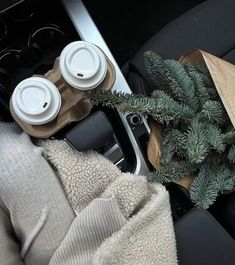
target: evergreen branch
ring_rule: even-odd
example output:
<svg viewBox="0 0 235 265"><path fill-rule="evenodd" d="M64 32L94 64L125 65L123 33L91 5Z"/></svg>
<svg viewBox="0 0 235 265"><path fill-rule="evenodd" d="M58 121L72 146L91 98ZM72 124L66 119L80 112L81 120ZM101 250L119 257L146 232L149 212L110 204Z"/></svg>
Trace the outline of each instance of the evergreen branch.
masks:
<svg viewBox="0 0 235 265"><path fill-rule="evenodd" d="M207 89L210 96L210 98L212 101L216 101L220 100L220 99L219 95L215 86L214 85L212 86L208 86Z"/></svg>
<svg viewBox="0 0 235 265"><path fill-rule="evenodd" d="M201 106L207 101L211 99L211 97L209 93L209 91L205 85L202 78L201 74L200 74L196 72L193 72L189 74L194 84L196 92L195 93L197 97L199 102L200 102L200 106Z"/></svg>
<svg viewBox="0 0 235 265"><path fill-rule="evenodd" d="M169 163L172 159L174 155L175 150L174 149L174 145L172 145L170 137L170 132L172 131L169 131L169 133L164 133L164 136L162 133L161 136L160 146L161 148L161 155L160 160L161 158L161 164L165 165L165 164Z"/></svg>
<svg viewBox="0 0 235 265"><path fill-rule="evenodd" d="M178 180L184 177L189 176L196 172L199 166L192 163L186 162L170 162L168 165L164 166L152 173L148 176L149 181L153 182L166 183Z"/></svg>
<svg viewBox="0 0 235 265"><path fill-rule="evenodd" d="M195 113L191 108L186 105L178 103L164 92L160 90L155 90L152 94L152 98L156 99L156 105L159 110L159 111L152 114L153 118L157 117L159 113L171 115L173 119L189 121L190 120L194 117Z"/></svg>
<svg viewBox="0 0 235 265"><path fill-rule="evenodd" d="M210 87L214 86L214 84L209 71L205 64L199 63L184 63L183 66L190 77L191 75L192 79L195 75L196 76L201 79L201 80L206 87Z"/></svg>
<svg viewBox="0 0 235 265"><path fill-rule="evenodd" d="M187 138L185 134L176 129L171 129L173 130L168 130L164 133L161 136L161 162L162 164L166 164L170 162L172 159L175 153L181 158L184 158L185 156L185 150L186 146Z"/></svg>
<svg viewBox="0 0 235 265"><path fill-rule="evenodd" d="M188 75L183 66L178 62L174 60L165 60L165 64L167 65L171 72L175 80L178 85L182 90L183 94L180 99L184 104L189 106L194 110L196 111L198 108L198 100L195 94L195 89L194 84L191 79Z"/></svg>
<svg viewBox="0 0 235 265"><path fill-rule="evenodd" d="M235 184L235 180L232 176L232 174L230 170L224 165L223 165L219 167L218 166L216 172L216 176L215 176L219 189L220 192L229 191L233 189Z"/></svg>
<svg viewBox="0 0 235 265"><path fill-rule="evenodd" d="M211 147L220 153L224 152L225 150L225 145L223 139L224 138L220 128L218 126L211 124L208 125L204 127L206 127L206 135L208 143L212 146Z"/></svg>
<svg viewBox="0 0 235 265"><path fill-rule="evenodd" d="M169 92L172 97L177 100L181 100L184 98L184 94L182 89L176 81L174 77L173 78L172 73L168 66L162 58L157 54L152 51L148 51L144 53L144 61L146 70L149 75L153 81L154 81L158 88L163 89Z"/></svg>
<svg viewBox="0 0 235 265"><path fill-rule="evenodd" d="M198 175L195 179L191 186L190 190L190 194L192 199L195 203L197 207L206 209L213 204L219 192L229 191L233 189L235 184L235 180L232 176L231 172L225 165L221 165L216 157L212 158L212 160L207 160L201 167Z"/></svg>
<svg viewBox="0 0 235 265"><path fill-rule="evenodd" d="M216 199L218 193L220 188L217 182L213 177L214 177L210 167L208 164L203 164L200 168L198 175L194 180L190 188L190 195L192 200L196 205L198 208L202 208L206 209L210 207L209 206L213 204Z"/></svg>
<svg viewBox="0 0 235 265"><path fill-rule="evenodd" d="M221 103L217 101L206 101L202 107L202 110L199 115L200 119L203 121L212 123L215 122L219 123L223 123L224 119L223 120L224 115L224 111L223 107Z"/></svg>
<svg viewBox="0 0 235 265"><path fill-rule="evenodd" d="M105 107L111 107L113 108L118 105L125 101L129 100L131 98L136 97L138 97L132 94L129 94L121 92L113 91L113 92L109 90L110 91L98 90L92 90L91 92L87 94L88 97L91 101L93 105L101 105Z"/></svg>
<svg viewBox="0 0 235 265"><path fill-rule="evenodd" d="M235 144L235 131L234 129L230 131L226 133L225 132L223 139L225 143L230 144Z"/></svg>
<svg viewBox="0 0 235 265"><path fill-rule="evenodd" d="M209 150L208 145L204 131L204 125L196 119L194 119L191 124L188 130L188 136L187 151L188 159L193 163L201 163L206 157Z"/></svg>
<svg viewBox="0 0 235 265"><path fill-rule="evenodd" d="M229 150L228 157L231 163L235 163L235 145L232 145L230 149Z"/></svg>

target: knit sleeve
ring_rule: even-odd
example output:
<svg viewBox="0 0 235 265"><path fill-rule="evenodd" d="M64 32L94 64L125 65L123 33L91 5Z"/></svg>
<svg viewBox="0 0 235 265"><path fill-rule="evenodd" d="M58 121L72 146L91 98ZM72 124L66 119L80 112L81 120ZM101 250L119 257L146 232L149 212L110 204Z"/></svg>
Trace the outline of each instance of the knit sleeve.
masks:
<svg viewBox="0 0 235 265"><path fill-rule="evenodd" d="M20 257L19 247L15 240L13 239L14 237L14 233L11 224L10 218L0 205L0 264L9 265L24 265L24 264Z"/></svg>

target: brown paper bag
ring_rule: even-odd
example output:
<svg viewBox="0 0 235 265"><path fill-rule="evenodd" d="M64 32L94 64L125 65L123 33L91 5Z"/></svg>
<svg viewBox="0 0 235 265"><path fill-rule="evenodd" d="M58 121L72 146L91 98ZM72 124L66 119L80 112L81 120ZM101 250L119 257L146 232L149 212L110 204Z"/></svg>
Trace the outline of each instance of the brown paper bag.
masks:
<svg viewBox="0 0 235 265"><path fill-rule="evenodd" d="M203 63L207 66L219 95L227 112L234 127L235 127L235 65L232 64L204 51L200 50L195 50L181 57L180 62L185 63L189 62L194 63L198 62ZM148 145L148 158L150 162L156 169L160 169L160 157L161 153L160 148L160 144L161 126L155 121L150 124L151 129L150 138ZM193 176L188 176L176 182L187 188L189 188L193 180Z"/></svg>

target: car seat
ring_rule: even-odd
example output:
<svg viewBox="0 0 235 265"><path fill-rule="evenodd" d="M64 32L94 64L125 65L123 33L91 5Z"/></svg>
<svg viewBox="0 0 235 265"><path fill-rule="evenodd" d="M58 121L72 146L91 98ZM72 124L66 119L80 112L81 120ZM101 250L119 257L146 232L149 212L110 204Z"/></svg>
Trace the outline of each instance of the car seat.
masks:
<svg viewBox="0 0 235 265"><path fill-rule="evenodd" d="M146 43L125 66L125 75L130 86L133 92L148 95L151 93L154 87L153 83L145 70L144 61L144 52L148 50L152 50L159 54L164 58L178 59L184 54L195 48L199 48L215 55L235 64L235 21L234 17L235 11L235 0L208 0L176 19L166 26ZM207 211L203 210L193 209L188 212L175 223L175 227L179 265L225 265L230 265L235 264L235 242L223 228Z"/></svg>
<svg viewBox="0 0 235 265"><path fill-rule="evenodd" d="M196 48L199 48L215 55L235 64L235 21L234 17L235 11L235 0L208 0L199 5L173 21L152 37L133 57L129 62L128 72L126 76L132 91L144 94L148 94L152 92L151 85L154 85L145 70L143 55L145 51L152 50L159 54L164 58L176 59L177 60L184 54Z"/></svg>

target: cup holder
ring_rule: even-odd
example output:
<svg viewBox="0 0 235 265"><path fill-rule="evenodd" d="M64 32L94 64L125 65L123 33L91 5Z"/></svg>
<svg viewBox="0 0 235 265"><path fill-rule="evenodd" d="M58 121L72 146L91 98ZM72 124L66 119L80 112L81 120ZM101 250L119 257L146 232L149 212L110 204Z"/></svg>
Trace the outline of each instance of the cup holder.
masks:
<svg viewBox="0 0 235 265"><path fill-rule="evenodd" d="M60 54L62 50L66 44L66 39L65 34L61 31L59 27L55 25L49 25L38 29L29 35L27 46L20 49L15 49L5 50L0 56L0 90L8 95L12 93L15 86L22 80L35 74L43 74L52 68L55 60Z"/></svg>
<svg viewBox="0 0 235 265"><path fill-rule="evenodd" d="M0 88L4 93L9 95L12 93L13 89L13 85L12 80L13 74L17 69L19 65L19 53L21 53L17 50L9 50L4 53L5 54L0 55Z"/></svg>
<svg viewBox="0 0 235 265"><path fill-rule="evenodd" d="M5 16L7 16L12 22L16 22L16 23L20 22L20 23L29 21L34 15L34 13L31 6L29 2L25 1L21 3L13 8L8 10L5 12Z"/></svg>
<svg viewBox="0 0 235 265"><path fill-rule="evenodd" d="M42 60L43 56L40 50L34 47L28 46L21 50L20 55L20 63L25 66L28 67L32 67L37 64Z"/></svg>
<svg viewBox="0 0 235 265"><path fill-rule="evenodd" d="M8 32L7 27L7 26L5 22L1 19L0 20L0 42L4 40L7 35L7 30Z"/></svg>
<svg viewBox="0 0 235 265"><path fill-rule="evenodd" d="M33 47L40 50L43 54L43 52L47 52L49 50L60 50L66 45L66 41L65 34L61 31L59 27L55 25L48 25L37 30L31 34L28 41L28 45L29 47Z"/></svg>

